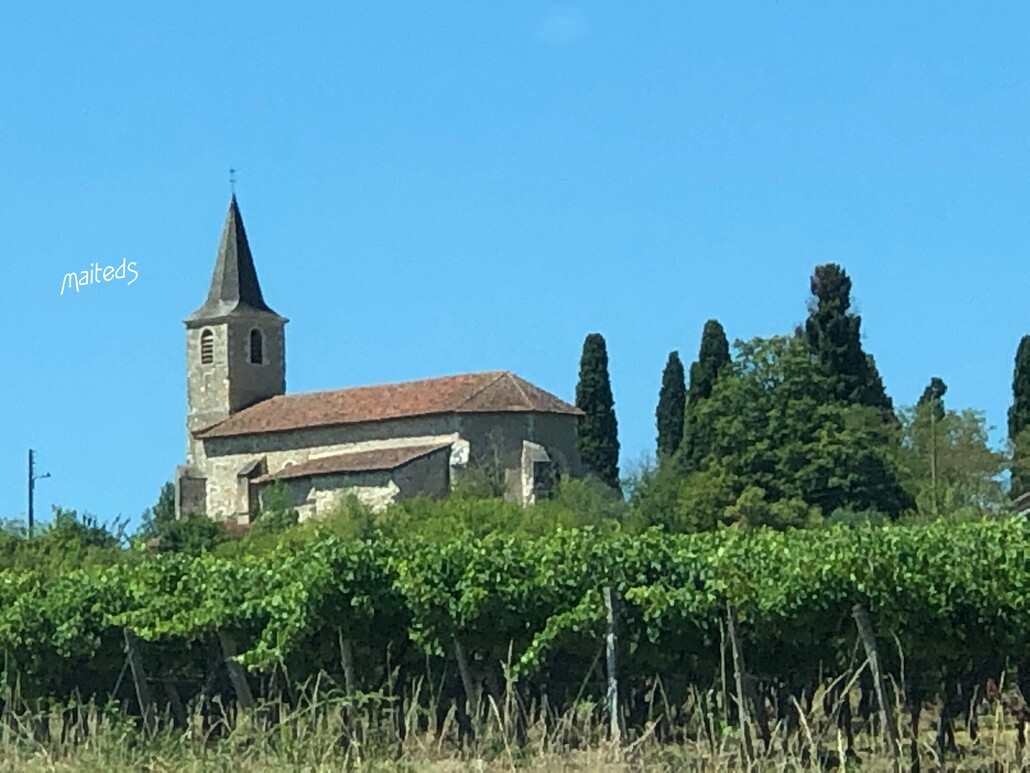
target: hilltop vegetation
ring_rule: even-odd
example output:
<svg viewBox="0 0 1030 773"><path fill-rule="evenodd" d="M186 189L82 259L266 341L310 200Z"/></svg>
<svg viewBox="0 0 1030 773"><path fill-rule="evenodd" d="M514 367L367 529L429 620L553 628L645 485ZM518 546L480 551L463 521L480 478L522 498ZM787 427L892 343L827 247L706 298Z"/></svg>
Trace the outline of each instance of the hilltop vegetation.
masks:
<svg viewBox="0 0 1030 773"><path fill-rule="evenodd" d="M1030 336L1018 349L1007 449L992 448L983 414L946 405L947 384L935 376L912 406L896 408L862 342L845 271L830 264L814 271L808 320L792 334L730 343L717 320L705 324L698 358L687 368L674 351L658 379L656 461L619 478L617 424L603 336L588 335L580 365L581 447L594 476L561 480L553 497L524 509L499 497L496 470L475 469L443 500L412 499L375 514L352 497L323 519L301 523L281 490L270 489L252 528L241 535L204 516L176 519L170 483L133 533L63 509L30 540L16 523L0 531L0 709L13 755L81 753L104 728L128 722L156 747L199 761L207 750L263 749L269 764L319 767L390 758L421 767L423 749L512 765L584 748L590 768L609 760L600 750L611 732L608 677L618 677L616 723L629 759L665 764L670 747L690 760L726 761L736 754L799 762L832 749L891 751L875 739L874 681L858 650L857 609L870 613L892 706L904 706L910 725L899 730L920 757L920 711L933 705L937 759L958 749L956 726L974 742L988 677L1029 684L1030 606L1030 530L1011 504L1022 491L1030 424ZM995 741L1016 748L995 720Z"/></svg>
<svg viewBox="0 0 1030 773"><path fill-rule="evenodd" d="M675 532L693 532L734 525L742 527L807 528L829 523L924 521L941 518L966 520L997 515L1007 509L1012 495L1020 495L1019 471L1028 446L1030 415L1030 337L1023 340L1017 357L1009 422L1010 443L1006 448L992 448L984 415L973 409L954 410L945 404L946 382L932 376L923 394L911 406L898 409L886 390L873 357L862 349L860 317L851 310L851 279L839 265L818 265L812 276L807 320L791 334L738 341L731 347L718 320L705 323L698 357L689 368L689 383L677 351L670 353L658 395L656 461L622 483L631 494L629 520ZM1010 468L1016 473L1011 492L1005 489L1005 472ZM614 445L610 438L593 440L591 447ZM590 372L586 349L580 373ZM590 379L607 384L607 375ZM604 345L593 337L594 350Z"/></svg>
<svg viewBox="0 0 1030 773"><path fill-rule="evenodd" d="M290 752L271 740L318 734L324 766L392 754L391 743L414 752L425 745L511 764L518 749L566 753L579 746L602 748L607 732L605 644L608 627L604 588L616 598L619 721L625 742L653 760L674 750L719 760L742 751L726 626L736 625L748 675L748 732L769 760L827 753L839 726L852 750L877 742L863 733L873 712L870 672L856 654L855 604L869 610L881 640L881 666L892 676L890 705L905 705L918 723L918 706L940 703L941 727L970 722L952 695L982 694L986 677L1024 682L1030 633L1030 531L1021 518L908 526L838 526L800 530L724 528L688 535L634 525L633 513L600 485L574 481L555 500L523 510L504 501L457 497L441 502L415 499L376 516L353 501L323 521L292 525L279 513L280 525L171 552L137 542L128 550L69 514L30 542L19 539L0 573L0 647L4 654L2 710L21 730L14 743L66 749L69 733L89 740L98 723L134 716L141 740L201 747L229 742L247 748L260 738L269 760ZM954 730L941 736L940 755L955 749ZM57 555L63 545L75 563L42 560ZM853 696L838 691L848 681L857 688ZM783 746L770 733L778 725Z"/></svg>

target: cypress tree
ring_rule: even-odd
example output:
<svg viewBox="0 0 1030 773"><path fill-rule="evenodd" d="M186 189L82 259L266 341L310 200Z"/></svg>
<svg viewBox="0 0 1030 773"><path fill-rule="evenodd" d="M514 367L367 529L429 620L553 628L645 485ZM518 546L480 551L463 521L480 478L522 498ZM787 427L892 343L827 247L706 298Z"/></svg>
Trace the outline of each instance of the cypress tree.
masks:
<svg viewBox="0 0 1030 773"><path fill-rule="evenodd" d="M713 319L706 322L703 331L698 360L691 365L690 374L690 384L688 392L688 403L695 403L709 397L720 372L730 361L729 345L724 329L718 321Z"/></svg>
<svg viewBox="0 0 1030 773"><path fill-rule="evenodd" d="M710 397L718 377L730 363L729 343L722 325L716 320L707 320L704 326L698 359L690 366L690 381L688 389L684 423L684 437L681 447L681 468L684 474L698 470L707 450L705 439L697 430L694 418L703 401Z"/></svg>
<svg viewBox="0 0 1030 773"><path fill-rule="evenodd" d="M657 431L657 449L659 459L670 457L677 451L683 439L686 392L684 368L677 352L673 351L669 355L663 374L662 382L656 414Z"/></svg>
<svg viewBox="0 0 1030 773"><path fill-rule="evenodd" d="M850 312L852 280L838 264L825 264L816 267L809 283L812 295L805 327L805 338L811 350L831 377L828 399L878 408L888 417L893 416L893 403L887 395L880 375L873 359L863 351L860 336L861 316Z"/></svg>
<svg viewBox="0 0 1030 773"><path fill-rule="evenodd" d="M614 489L620 490L618 461L619 451L618 430L608 369L608 357L604 337L596 332L587 336L584 343L576 392L576 406L584 412L578 423L579 447L582 459L588 470Z"/></svg>
<svg viewBox="0 0 1030 773"><path fill-rule="evenodd" d="M866 354L865 386L863 393L862 403L879 409L887 421L896 427L900 426L898 418L894 411L893 401L887 393L881 376L876 365L873 355Z"/></svg>
<svg viewBox="0 0 1030 773"><path fill-rule="evenodd" d="M1030 459L1030 433L1025 432L1030 425L1030 334L1022 338L1017 350L1013 379L1013 402L1008 412L1008 432L1013 451L1011 494L1014 499L1030 489L1030 477L1027 463Z"/></svg>

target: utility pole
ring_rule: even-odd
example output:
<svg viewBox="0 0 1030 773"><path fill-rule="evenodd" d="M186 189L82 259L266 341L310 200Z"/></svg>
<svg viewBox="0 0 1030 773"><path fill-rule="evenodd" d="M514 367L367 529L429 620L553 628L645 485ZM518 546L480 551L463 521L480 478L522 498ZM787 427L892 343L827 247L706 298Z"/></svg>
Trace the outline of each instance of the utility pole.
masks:
<svg viewBox="0 0 1030 773"><path fill-rule="evenodd" d="M937 471L938 458L937 460L937 439L936 416L938 400L935 394L931 401L930 421L931 427L931 482L933 514L936 519L938 515Z"/></svg>
<svg viewBox="0 0 1030 773"><path fill-rule="evenodd" d="M50 473L44 473L40 475L35 475L34 464L34 451L29 448L28 455L28 517L27 521L28 531L28 538L31 539L33 535L34 525L34 489L35 481L44 478L50 477Z"/></svg>

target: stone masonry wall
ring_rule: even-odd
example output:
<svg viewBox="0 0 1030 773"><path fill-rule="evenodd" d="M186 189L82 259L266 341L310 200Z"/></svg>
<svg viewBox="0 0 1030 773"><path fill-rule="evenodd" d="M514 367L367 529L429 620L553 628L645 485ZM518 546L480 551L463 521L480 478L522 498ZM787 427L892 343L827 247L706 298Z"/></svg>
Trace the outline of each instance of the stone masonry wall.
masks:
<svg viewBox="0 0 1030 773"><path fill-rule="evenodd" d="M228 335L228 328L224 325L212 325L201 328L189 329L187 333L187 400L188 404L187 425L188 437L187 464L197 464L198 444L192 437L192 432L226 418L228 414L229 368L226 355ZM204 330L211 330L213 337L213 363L201 364L201 335Z"/></svg>
<svg viewBox="0 0 1030 773"><path fill-rule="evenodd" d="M205 472L208 516L219 518L230 517L245 511L245 503L240 498L239 472L264 457L269 473L275 473L287 465L325 456L393 447L454 443L455 460L465 461L464 448L469 447L468 458L472 464L489 460L493 444L498 448L503 466L521 478L523 439L542 445L563 475L579 476L581 468L577 445L575 416L512 412L418 417L335 427L325 427L259 435L209 439L198 443L195 468ZM434 496L446 494L450 487L450 465L432 461L439 454L445 461L450 453L445 450L425 460L418 460L400 469L389 485L378 481L367 484L369 498L379 501L396 496L407 497L419 492ZM328 502L331 496L316 493L316 500ZM311 493L311 483L303 493L305 503ZM319 485L327 490L337 483Z"/></svg>
<svg viewBox="0 0 1030 773"><path fill-rule="evenodd" d="M405 464L393 472L392 478L398 487L397 498L408 498L420 495L436 498L446 496L450 490L451 449L446 447Z"/></svg>
<svg viewBox="0 0 1030 773"><path fill-rule="evenodd" d="M188 404L187 427L187 464L198 464L202 451L192 434L196 430L213 425L239 410L269 397L285 393L285 345L283 321L274 315L263 313L253 313L212 320L206 324L191 321L187 329L187 396ZM257 328L263 333L263 363L250 363L250 330ZM201 361L201 338L205 331L211 331L213 362L206 364Z"/></svg>
<svg viewBox="0 0 1030 773"><path fill-rule="evenodd" d="M346 495L353 494L363 503L375 510L383 509L393 501L397 494L398 488L387 471L370 472L344 475L322 476L286 481L286 489L291 503L296 509L301 521L324 514L339 504Z"/></svg>
<svg viewBox="0 0 1030 773"><path fill-rule="evenodd" d="M235 413L264 399L285 393L285 345L283 324L276 317L262 314L234 317L229 324L228 342L232 374L229 397L230 413ZM250 362L250 334L253 329L261 330L263 339L263 362L259 364Z"/></svg>
<svg viewBox="0 0 1030 773"><path fill-rule="evenodd" d="M453 417L441 416L359 425L320 428L292 432L228 438L213 438L203 442L204 457L198 466L207 476L207 513L212 517L221 518L235 515L242 509L238 499L237 476L242 469L263 457L266 459L268 472L275 473L290 463L296 464L312 459L344 453L375 450L384 448L451 443L459 440L458 434L452 430L455 424Z"/></svg>
<svg viewBox="0 0 1030 773"><path fill-rule="evenodd" d="M341 502L344 497L352 494L375 511L384 509L395 500L420 495L435 497L444 496L449 490L449 471L450 449L444 448L406 464L393 471L376 471L318 476L287 481L286 485L291 504L297 509L301 520L323 515Z"/></svg>
<svg viewBox="0 0 1030 773"><path fill-rule="evenodd" d="M578 449L577 417L573 415L520 412L505 413L462 414L460 429L462 436L468 439L471 445L471 465L490 463L494 447L498 450L502 466L506 470L521 470L522 464L523 439L542 445L563 474L575 477L580 476L582 466Z"/></svg>

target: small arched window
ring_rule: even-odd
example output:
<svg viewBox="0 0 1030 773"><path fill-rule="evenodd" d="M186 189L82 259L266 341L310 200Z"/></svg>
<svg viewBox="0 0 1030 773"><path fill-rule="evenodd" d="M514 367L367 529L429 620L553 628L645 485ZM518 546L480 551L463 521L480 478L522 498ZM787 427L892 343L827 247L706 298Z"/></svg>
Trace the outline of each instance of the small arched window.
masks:
<svg viewBox="0 0 1030 773"><path fill-rule="evenodd" d="M200 341L201 359L202 364L210 364L213 362L214 338L213 333L209 328L202 332Z"/></svg>
<svg viewBox="0 0 1030 773"><path fill-rule="evenodd" d="M261 331L257 329L252 329L250 333L250 362L254 364L263 364L263 339Z"/></svg>

